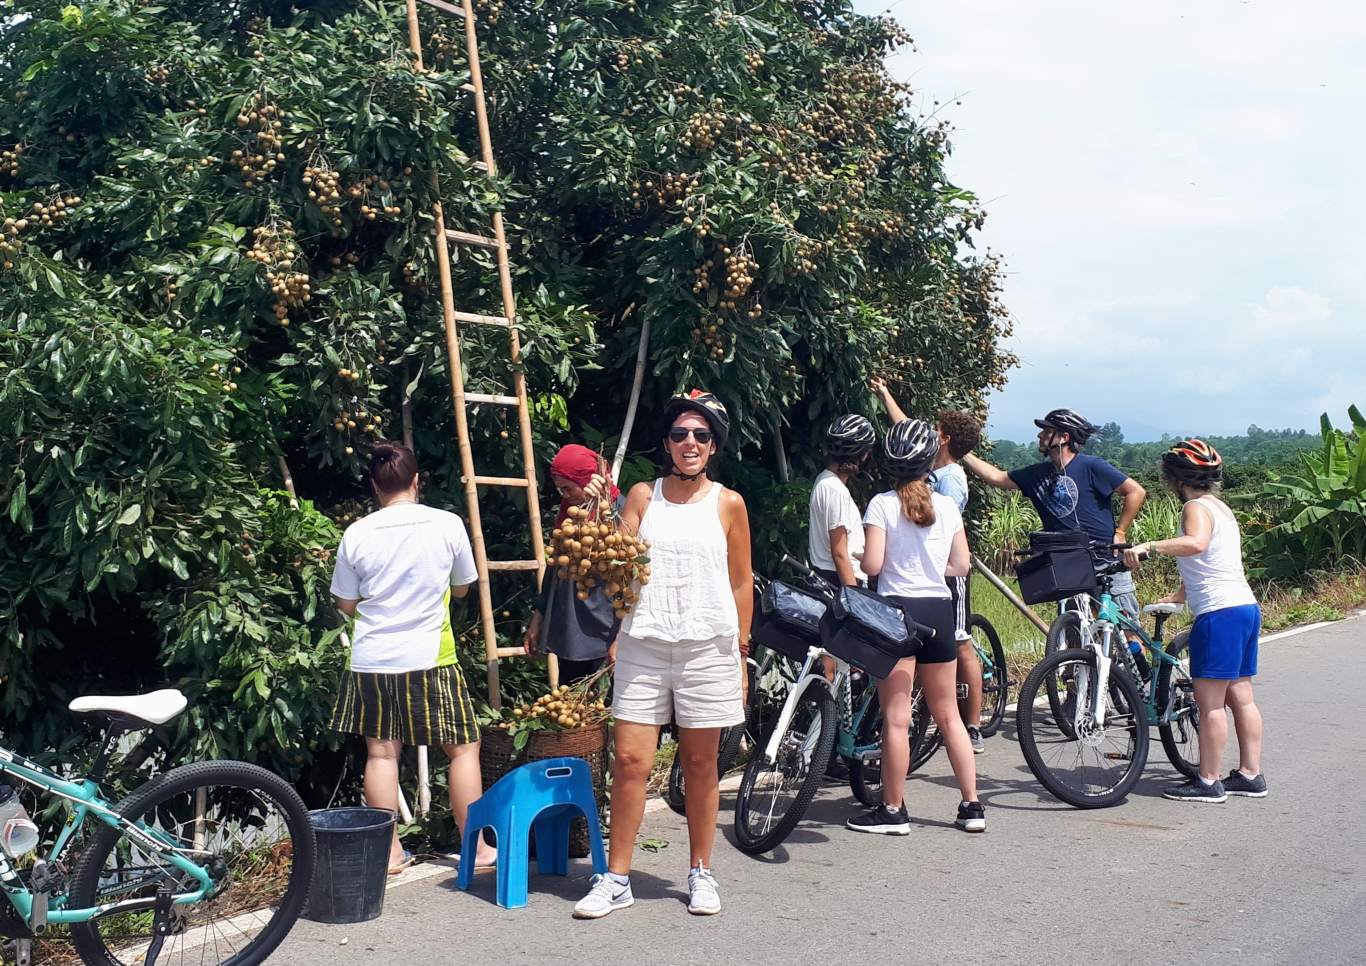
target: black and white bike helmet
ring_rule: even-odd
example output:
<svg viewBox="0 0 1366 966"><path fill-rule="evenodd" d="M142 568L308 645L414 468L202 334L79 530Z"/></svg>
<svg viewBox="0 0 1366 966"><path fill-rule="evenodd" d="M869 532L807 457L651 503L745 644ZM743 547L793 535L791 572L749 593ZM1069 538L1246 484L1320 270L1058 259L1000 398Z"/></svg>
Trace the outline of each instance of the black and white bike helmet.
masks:
<svg viewBox="0 0 1366 966"><path fill-rule="evenodd" d="M880 462L888 474L899 480L913 480L928 475L933 465L939 449L939 437L937 431L927 422L917 419L906 419L894 425L884 437L880 453Z"/></svg>
<svg viewBox="0 0 1366 966"><path fill-rule="evenodd" d="M1051 429L1068 434L1074 447L1082 447L1091 436L1099 431L1099 427L1093 424L1072 409L1061 408L1050 411L1044 418L1034 420L1035 425L1042 429Z"/></svg>
<svg viewBox="0 0 1366 966"><path fill-rule="evenodd" d="M847 414L837 418L830 423L825 434L824 450L828 459L834 462L852 462L862 457L872 449L877 441L876 433L870 421L861 415Z"/></svg>

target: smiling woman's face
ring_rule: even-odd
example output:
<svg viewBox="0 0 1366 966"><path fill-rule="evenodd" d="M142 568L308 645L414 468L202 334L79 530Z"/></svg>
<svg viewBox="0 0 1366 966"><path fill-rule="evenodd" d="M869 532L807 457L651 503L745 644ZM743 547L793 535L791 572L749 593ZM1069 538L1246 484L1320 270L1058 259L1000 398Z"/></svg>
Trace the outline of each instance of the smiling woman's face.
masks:
<svg viewBox="0 0 1366 966"><path fill-rule="evenodd" d="M691 430L681 442L676 442L671 438L666 438L666 446L674 466L681 475L693 476L703 472L715 450L714 440L704 444L697 441L694 432L710 433L710 424L703 416L695 412L686 412L679 415L672 424L670 436L676 435L675 430Z"/></svg>

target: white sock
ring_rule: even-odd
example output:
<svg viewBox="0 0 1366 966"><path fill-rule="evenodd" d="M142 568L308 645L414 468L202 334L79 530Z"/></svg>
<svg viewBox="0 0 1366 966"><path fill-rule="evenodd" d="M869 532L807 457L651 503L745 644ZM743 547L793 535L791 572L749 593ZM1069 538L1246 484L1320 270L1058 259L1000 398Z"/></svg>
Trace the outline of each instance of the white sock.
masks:
<svg viewBox="0 0 1366 966"><path fill-rule="evenodd" d="M621 875L608 871L607 875L612 882L622 886L629 886L630 882L629 875Z"/></svg>

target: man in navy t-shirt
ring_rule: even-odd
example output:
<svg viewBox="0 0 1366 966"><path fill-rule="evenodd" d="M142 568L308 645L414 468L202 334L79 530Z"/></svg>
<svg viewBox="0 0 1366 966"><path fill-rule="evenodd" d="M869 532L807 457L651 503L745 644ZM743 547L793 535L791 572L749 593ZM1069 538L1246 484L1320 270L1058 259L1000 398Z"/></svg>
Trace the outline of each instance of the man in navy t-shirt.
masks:
<svg viewBox="0 0 1366 966"><path fill-rule="evenodd" d="M1006 490L1018 489L1031 501L1046 531L1084 531L1096 542L1127 543L1127 532L1146 498L1146 489L1105 460L1079 452L1097 428L1072 410L1056 409L1034 423L1039 427L1038 448L1045 461L1006 473L972 454L963 457L962 464L990 485ZM1136 617L1139 611L1131 572L1114 575L1111 592L1121 608ZM1124 499L1118 524L1112 510L1112 496L1117 493Z"/></svg>

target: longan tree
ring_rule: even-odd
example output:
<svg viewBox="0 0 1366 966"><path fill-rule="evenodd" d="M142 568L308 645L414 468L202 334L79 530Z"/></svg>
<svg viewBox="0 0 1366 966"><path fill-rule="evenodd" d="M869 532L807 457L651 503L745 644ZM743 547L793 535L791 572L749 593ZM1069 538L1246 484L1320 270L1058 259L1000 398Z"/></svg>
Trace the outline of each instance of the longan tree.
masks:
<svg viewBox="0 0 1366 966"><path fill-rule="evenodd" d="M433 172L450 227L481 232L495 206L505 208L540 451L574 434L608 441L619 432L639 348L645 346L641 416L630 445L646 453L658 437L648 413L678 387L702 385L718 393L733 411L737 462L752 487L772 485L774 435L782 433L802 470L815 458L810 444L832 412L868 406L867 378L887 374L911 408L978 407L1009 366L996 262L969 249L984 212L946 177L947 129L916 114L882 59L906 38L892 22L855 15L847 2L664 0L487 0L477 5L500 177L495 182L477 166L459 26L424 10L424 70L408 53L402 4L326 0L307 3L98 0L67 6L16 0L0 33L0 630L0 728L31 752L60 747L70 728L62 704L78 690L182 685L194 698L175 751L239 756L327 784L325 722L342 656L326 591L338 526L364 510L360 473L370 440L410 436L424 468L428 500L462 509L432 240ZM494 332L467 331L464 357L470 391L506 392L505 345ZM498 306L497 278L486 255L459 249L454 266L457 305L487 312ZM491 472L517 468L505 412L479 411L471 421L477 461ZM493 500L484 515L495 551L524 544L525 514Z"/></svg>

